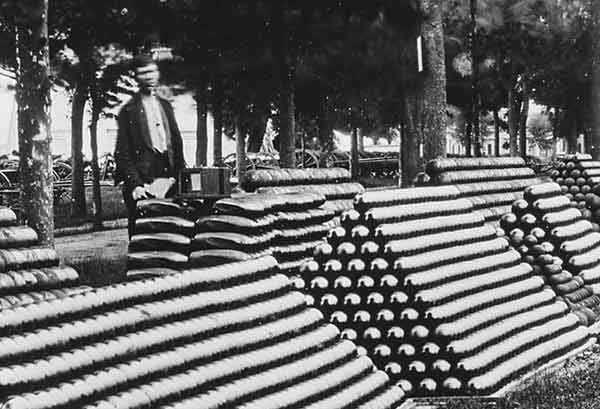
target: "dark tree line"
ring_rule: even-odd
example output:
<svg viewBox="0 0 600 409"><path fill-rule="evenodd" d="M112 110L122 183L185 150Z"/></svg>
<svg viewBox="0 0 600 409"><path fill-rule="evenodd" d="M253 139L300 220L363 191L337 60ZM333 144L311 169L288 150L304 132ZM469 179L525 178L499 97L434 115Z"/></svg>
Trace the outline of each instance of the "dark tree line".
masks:
<svg viewBox="0 0 600 409"><path fill-rule="evenodd" d="M100 2L91 0L8 0L0 4L0 42L7 47L0 57L2 65L18 72L19 134L23 186L34 186L23 197L33 208L25 210L29 220L48 242L52 242L52 199L51 160L48 110L51 84L68 88L72 94L72 191L74 216L83 216L86 212L82 149L85 104L91 108L90 127L96 223L101 226L101 201L98 181L97 122L120 101L115 97L129 70L122 57L160 45L171 47L175 57L163 65L166 79L179 90L193 90L197 104L198 122L196 164L206 163L206 114L209 109L215 116L214 156L217 161L221 158L221 131L248 137L248 146L238 143L239 152L259 150L267 119L271 116L278 132L277 144L282 166L294 166L298 135L312 129L323 149L331 149L333 127L353 131L386 133L389 128L401 126L405 131L403 141L403 179L409 184L423 159L445 154L445 76L441 1L381 0L371 2L242 0L196 2L189 0L109 0ZM419 35L424 46L425 71L417 73L416 40ZM41 224L35 220L34 213L45 220ZM65 59L65 49L74 54Z"/></svg>

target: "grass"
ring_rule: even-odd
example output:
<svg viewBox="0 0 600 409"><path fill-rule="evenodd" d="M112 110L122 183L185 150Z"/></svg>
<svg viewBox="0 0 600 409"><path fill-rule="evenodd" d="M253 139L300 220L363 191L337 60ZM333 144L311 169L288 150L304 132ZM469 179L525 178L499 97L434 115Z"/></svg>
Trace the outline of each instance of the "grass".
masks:
<svg viewBox="0 0 600 409"><path fill-rule="evenodd" d="M126 258L128 246L128 237L126 230L108 230L89 233L82 235L66 235L55 239L55 245L63 263L72 266L78 270L85 283L93 285L104 285L119 281L126 266Z"/></svg>
<svg viewBox="0 0 600 409"><path fill-rule="evenodd" d="M83 284L99 287L122 281L126 270L126 257L115 257L111 258L103 257L94 257L92 256L69 262L69 265L78 271Z"/></svg>
<svg viewBox="0 0 600 409"><path fill-rule="evenodd" d="M546 371L532 378L508 395L498 401L494 408L500 409L600 409L600 346L596 344L591 348L566 362L557 369L550 371ZM445 409L488 409L491 407L475 402L462 401L449 404Z"/></svg>
<svg viewBox="0 0 600 409"><path fill-rule="evenodd" d="M59 228L76 226L93 221L93 208L92 187L86 187L86 194L87 216L80 218L75 218L71 216L72 204L67 197L54 205L55 221L55 227ZM107 185L101 187L103 215L103 220L113 220L126 217L126 209L123 200L121 189L117 187Z"/></svg>

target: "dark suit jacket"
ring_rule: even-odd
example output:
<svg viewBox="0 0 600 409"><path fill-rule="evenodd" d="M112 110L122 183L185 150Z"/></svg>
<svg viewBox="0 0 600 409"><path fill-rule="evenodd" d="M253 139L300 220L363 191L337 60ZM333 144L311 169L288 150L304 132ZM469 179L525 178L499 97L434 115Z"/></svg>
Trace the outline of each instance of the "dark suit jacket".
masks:
<svg viewBox="0 0 600 409"><path fill-rule="evenodd" d="M116 170L115 179L115 185L124 182L127 189L132 190L137 186L142 186L157 177L177 177L179 171L185 166L183 154L182 139L174 115L173 109L170 103L162 98L158 98L166 115L170 132L169 155L169 169L168 174L156 174L157 170L151 168L152 159L154 154L146 117L140 93L138 93L122 107L117 119L118 125L118 132L115 153Z"/></svg>

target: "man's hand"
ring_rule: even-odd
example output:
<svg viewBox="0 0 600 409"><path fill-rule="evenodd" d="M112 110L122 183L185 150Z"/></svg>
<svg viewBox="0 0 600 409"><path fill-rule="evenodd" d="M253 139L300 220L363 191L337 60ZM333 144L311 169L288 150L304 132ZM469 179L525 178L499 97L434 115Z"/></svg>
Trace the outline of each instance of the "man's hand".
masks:
<svg viewBox="0 0 600 409"><path fill-rule="evenodd" d="M132 192L132 196L133 200L137 201L138 200L147 198L146 190L144 187L140 186L136 186Z"/></svg>

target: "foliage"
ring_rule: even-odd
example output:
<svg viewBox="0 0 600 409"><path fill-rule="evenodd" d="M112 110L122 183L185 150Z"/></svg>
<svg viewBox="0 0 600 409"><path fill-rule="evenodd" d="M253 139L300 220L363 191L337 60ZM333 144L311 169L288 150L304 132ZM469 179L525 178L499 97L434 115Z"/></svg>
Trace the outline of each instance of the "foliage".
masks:
<svg viewBox="0 0 600 409"><path fill-rule="evenodd" d="M311 29L312 37L311 46L304 55L299 65L298 107L307 114L320 115L313 110L320 105L320 99L327 97L334 110L337 125L344 128L361 127L367 133L376 130L382 134L387 127L401 123L402 98L405 91L415 82L416 66L414 45L408 42L410 37L406 26L398 26L391 15L379 14L373 19L370 14L342 14L338 11L326 20L318 22L317 30Z"/></svg>
<svg viewBox="0 0 600 409"><path fill-rule="evenodd" d="M559 110L560 136L568 136L569 145L576 143L576 135L586 130L590 120L589 106L590 66L590 29L592 21L589 9L590 2L579 0L476 0L477 14L478 67L481 74L478 84L483 110L495 110L502 107L512 107L509 128L512 141L522 121L521 116L526 113L521 111L525 100L533 99L539 104ZM464 109L468 108L472 99L471 80L472 64L468 41L471 28L469 24L469 0L451 0L446 3L445 26L448 35L446 41L448 76L448 98L449 102ZM511 93L514 99L508 100Z"/></svg>
<svg viewBox="0 0 600 409"><path fill-rule="evenodd" d="M414 46L404 47L408 28L413 28L416 14L409 2L379 1L360 4L353 2L340 2L330 1L287 2L284 15L290 58L294 64L296 108L300 124L314 124L323 114L322 108L325 100L330 105L336 125L340 127L361 126L367 130L383 129L390 123L397 124L400 110L400 91L411 82L410 68L414 67ZM173 68L171 79L192 88L217 75L225 81L225 96L226 118L232 118L231 111L242 115L246 128L277 111L278 88L275 79L271 7L272 1L258 1L197 2L182 0L173 0L167 3L177 17L178 32L173 41L174 52L183 58ZM223 27L218 16L228 15L229 27ZM308 128L299 132L312 133Z"/></svg>
<svg viewBox="0 0 600 409"><path fill-rule="evenodd" d="M527 125L530 136L531 135L533 144L544 150L551 149L553 145L552 130L552 125L547 114L543 113L537 113L529 118Z"/></svg>

